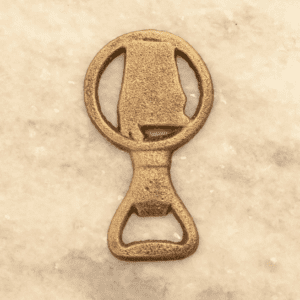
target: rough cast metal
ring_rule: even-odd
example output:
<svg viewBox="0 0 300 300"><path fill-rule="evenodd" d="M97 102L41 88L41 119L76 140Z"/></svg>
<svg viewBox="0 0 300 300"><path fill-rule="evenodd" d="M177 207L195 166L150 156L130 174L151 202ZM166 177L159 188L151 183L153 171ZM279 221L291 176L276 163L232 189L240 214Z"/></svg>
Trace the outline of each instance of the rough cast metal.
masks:
<svg viewBox="0 0 300 300"><path fill-rule="evenodd" d="M85 103L90 119L101 134L117 147L130 153L134 171L131 184L125 197L116 212L111 222L108 233L108 246L113 255L121 260L142 261L175 260L184 258L194 253L199 243L198 232L191 216L173 187L170 176L171 156L175 150L190 140L203 126L210 112L213 102L213 87L211 78L208 70L200 56L189 44L179 37L167 32L154 30L144 30L125 34L108 43L95 57L88 68L84 84ZM122 240L122 233L127 221L133 212L142 217L153 216L166 216L169 212L173 213L183 229L183 239L177 243L165 240L157 240L137 241L126 245ZM122 85L118 107L118 128L116 128L106 119L101 110L97 93L100 77L109 63L121 53L125 53L125 66ZM187 117L184 112L186 98L180 83L176 62L177 54L185 59L195 72L200 92L199 103L193 118Z"/></svg>

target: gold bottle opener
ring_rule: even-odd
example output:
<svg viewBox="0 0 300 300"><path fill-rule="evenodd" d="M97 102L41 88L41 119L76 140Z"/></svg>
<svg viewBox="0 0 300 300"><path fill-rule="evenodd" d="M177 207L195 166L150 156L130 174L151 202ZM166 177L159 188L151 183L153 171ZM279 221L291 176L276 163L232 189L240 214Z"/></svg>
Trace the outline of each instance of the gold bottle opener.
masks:
<svg viewBox="0 0 300 300"><path fill-rule="evenodd" d="M118 208L111 222L108 233L108 246L113 255L121 260L140 261L153 261L182 259L194 253L199 243L198 232L191 216L173 187L170 176L171 156L175 150L190 140L203 126L211 110L213 101L213 90L212 81L208 70L200 56L189 44L179 37L167 32L154 30L144 30L125 34L108 43L95 57L88 68L84 84L85 102L90 119L101 134L117 147L130 153L134 171L132 181L127 194ZM169 212L173 213L183 229L183 240L177 243L164 240L155 240L139 241L127 244L122 241L122 233L127 221L133 212L142 217L153 216L166 216ZM100 78L108 64L121 53L125 53L125 66L122 85L118 107L118 128L116 128L106 119L101 110L97 92ZM192 118L187 117L184 112L186 98L181 87L175 58L178 55L185 59L195 72L200 91L200 97L198 106Z"/></svg>

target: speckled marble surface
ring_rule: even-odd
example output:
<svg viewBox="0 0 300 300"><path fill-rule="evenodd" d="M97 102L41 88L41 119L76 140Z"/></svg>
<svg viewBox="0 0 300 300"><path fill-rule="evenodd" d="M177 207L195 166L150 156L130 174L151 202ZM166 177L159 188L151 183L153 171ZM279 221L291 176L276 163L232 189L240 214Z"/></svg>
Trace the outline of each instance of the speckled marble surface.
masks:
<svg viewBox="0 0 300 300"><path fill-rule="evenodd" d="M300 167L300 41L299 1L210 1L95 1L16 1L0 2L1 59L0 92L1 97L0 242L0 299L14 300L57 299L87 300L92 299L137 299L242 300L247 299L300 300L300 187L299 183ZM214 107L205 125L196 137L174 154L171 172L175 188L194 218L200 237L200 246L195 254L181 261L132 263L117 260L108 251L106 237L111 218L127 191L132 175L131 161L127 153L119 151L100 135L90 121L83 101L83 82L88 65L99 50L111 40L125 33L144 29L166 30L183 38L199 52L211 73L215 91ZM152 238L180 239L181 229L171 215L164 218L143 220L132 216L124 232L124 241ZM122 58L113 62L102 78L100 92L105 112L112 122L116 121L115 109L121 77ZM194 82L183 62L179 61L184 89L188 98L188 109L192 110L196 92Z"/></svg>

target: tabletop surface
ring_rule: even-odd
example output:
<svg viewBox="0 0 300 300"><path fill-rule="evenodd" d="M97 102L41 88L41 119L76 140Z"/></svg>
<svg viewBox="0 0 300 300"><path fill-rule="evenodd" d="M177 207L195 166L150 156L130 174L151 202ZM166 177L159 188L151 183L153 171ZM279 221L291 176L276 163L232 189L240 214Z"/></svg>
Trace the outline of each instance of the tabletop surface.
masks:
<svg viewBox="0 0 300 300"><path fill-rule="evenodd" d="M300 187L299 183L300 167L300 41L299 1L204 0L192 1L113 1L73 1L18 0L0 2L1 73L0 78L1 111L0 178L0 298L17 300L54 299L90 300L94 299L227 300L295 300L300 298ZM214 105L205 125L191 141L173 154L171 174L174 187L194 219L200 238L198 250L185 260L162 262L123 262L112 256L107 246L107 232L112 217L127 192L132 176L130 156L113 146L101 136L89 119L84 102L83 85L88 66L99 50L121 34L144 29L166 30L186 40L201 56L210 72L214 87ZM141 218L132 215L123 233L124 242L149 239L166 239L177 242L181 237L181 228L172 215L159 218ZM125 57L120 56L109 65L100 82L99 97L104 113L113 124L118 125L116 112ZM182 58L177 60L182 87L187 98L186 114L192 116L199 95L194 74Z"/></svg>

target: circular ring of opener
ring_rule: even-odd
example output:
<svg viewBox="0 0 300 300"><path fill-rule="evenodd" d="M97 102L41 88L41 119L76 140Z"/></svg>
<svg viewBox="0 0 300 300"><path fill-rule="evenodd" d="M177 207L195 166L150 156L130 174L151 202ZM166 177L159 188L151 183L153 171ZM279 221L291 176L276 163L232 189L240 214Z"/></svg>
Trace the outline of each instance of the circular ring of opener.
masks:
<svg viewBox="0 0 300 300"><path fill-rule="evenodd" d="M204 124L210 112L213 102L213 87L211 78L208 70L200 55L193 49L191 45L179 37L167 32L154 30L145 30L129 33L121 36L112 41L99 51L92 61L87 71L85 79L84 98L88 113L95 127L101 132L103 136L122 150L131 151L146 151L153 150L170 149L174 150L186 143L199 131ZM194 115L191 119L191 122L173 137L163 140L152 142L146 141L138 142L123 136L107 121L101 110L98 99L98 89L100 78L108 64L125 49L132 41L141 40L152 40L169 43L174 46L174 50L185 55L196 75L198 82L200 93L200 97L198 106Z"/></svg>

